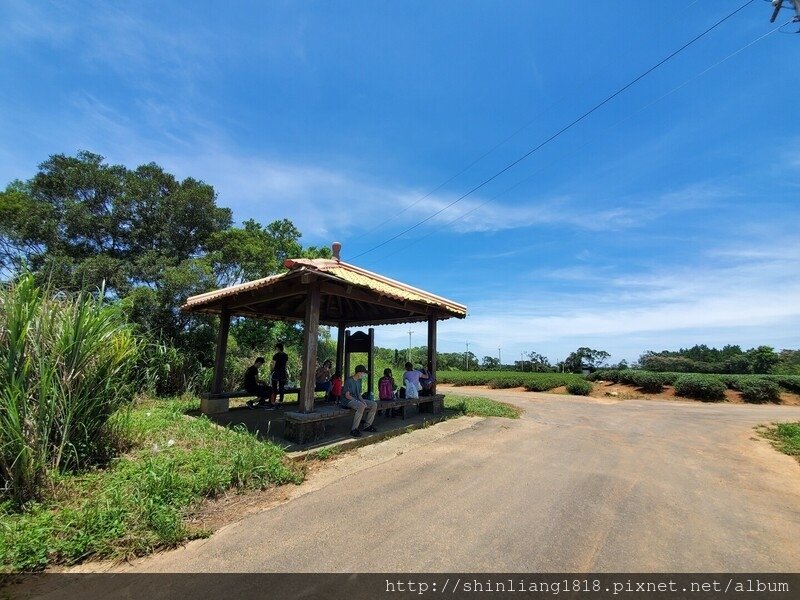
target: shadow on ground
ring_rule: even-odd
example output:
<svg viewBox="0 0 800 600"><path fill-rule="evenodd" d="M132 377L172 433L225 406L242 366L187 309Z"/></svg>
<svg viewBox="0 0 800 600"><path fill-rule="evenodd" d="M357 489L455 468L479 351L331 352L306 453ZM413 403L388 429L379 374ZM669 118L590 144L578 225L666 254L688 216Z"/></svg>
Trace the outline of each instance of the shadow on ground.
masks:
<svg viewBox="0 0 800 600"><path fill-rule="evenodd" d="M352 414L328 421L324 438L307 444L296 444L284 439L285 413L298 410L298 403L288 399L274 409L255 408L250 410L244 403L238 406L232 406L228 412L208 415L209 419L221 426L228 427L242 426L261 439L269 440L283 447L290 455L296 453L301 454L329 447L343 445L347 447L364 445L403 433L408 430L426 426L454 416L459 413L446 409L442 414L420 413L417 406L408 406L406 419L379 414L375 418L374 424L378 431L373 433L362 432L362 438L351 438ZM317 406L332 406L330 402L317 401ZM200 411L189 411L190 416L200 416Z"/></svg>

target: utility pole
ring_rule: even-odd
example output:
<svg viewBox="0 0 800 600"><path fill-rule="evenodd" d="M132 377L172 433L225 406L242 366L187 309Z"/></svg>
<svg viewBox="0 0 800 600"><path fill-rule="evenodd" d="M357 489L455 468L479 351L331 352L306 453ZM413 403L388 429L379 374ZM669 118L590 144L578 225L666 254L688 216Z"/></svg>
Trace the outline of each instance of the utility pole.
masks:
<svg viewBox="0 0 800 600"><path fill-rule="evenodd" d="M522 370L524 373L525 369L524 352L525 351L521 351L520 355L521 357L521 364Z"/></svg>
<svg viewBox="0 0 800 600"><path fill-rule="evenodd" d="M409 342L407 356L407 362L412 362L411 357L412 337L413 331L409 329L408 333L409 337Z"/></svg>
<svg viewBox="0 0 800 600"><path fill-rule="evenodd" d="M498 347L498 368L501 369L502 369L501 349L501 347Z"/></svg>
<svg viewBox="0 0 800 600"><path fill-rule="evenodd" d="M469 342L466 342L465 364L467 372L469 369Z"/></svg>

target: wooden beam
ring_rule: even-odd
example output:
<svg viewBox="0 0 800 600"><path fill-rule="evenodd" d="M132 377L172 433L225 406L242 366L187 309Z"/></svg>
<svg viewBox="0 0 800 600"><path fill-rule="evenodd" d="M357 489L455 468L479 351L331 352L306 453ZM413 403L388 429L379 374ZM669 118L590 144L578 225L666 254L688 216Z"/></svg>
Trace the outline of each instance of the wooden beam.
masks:
<svg viewBox="0 0 800 600"><path fill-rule="evenodd" d="M212 390L212 394L220 394L223 390L225 361L227 348L228 337L230 326L231 316L230 311L223 309L220 318L220 323L217 342Z"/></svg>
<svg viewBox="0 0 800 600"><path fill-rule="evenodd" d="M368 328L369 345L368 362L367 366L368 372L368 387L366 391L371 394L373 390L375 374L374 372L375 368L374 353L374 328ZM377 400L377 397L372 399Z"/></svg>
<svg viewBox="0 0 800 600"><path fill-rule="evenodd" d="M300 390L298 396L300 413L314 412L314 398L316 365L320 304L320 291L318 283L311 283L308 288L304 324L304 333L302 357L302 379L300 383Z"/></svg>
<svg viewBox="0 0 800 600"><path fill-rule="evenodd" d="M346 322L340 321L337 325L337 338L336 361L336 369L341 370L344 375L344 365L345 341Z"/></svg>
<svg viewBox="0 0 800 600"><path fill-rule="evenodd" d="M345 344L344 365L343 378L346 379L350 374L350 352L346 350L349 343L350 332L346 330L345 339Z"/></svg>
<svg viewBox="0 0 800 600"><path fill-rule="evenodd" d="M303 292L296 289L282 291L266 296L262 293L262 294L253 293L246 296L247 297L239 297L235 302L227 303L224 306L230 309L236 309L254 306L260 304L266 303L285 298L295 296L303 296Z"/></svg>
<svg viewBox="0 0 800 600"><path fill-rule="evenodd" d="M346 288L332 283L323 283L321 287L322 293L342 296L348 299L364 302L368 304L387 307L408 312L413 312L417 314L424 315L428 313L428 306L423 304L418 304L408 301L403 302L394 300L376 293L371 293L348 286Z"/></svg>
<svg viewBox="0 0 800 600"><path fill-rule="evenodd" d="M427 354L427 366L429 373L435 375L437 368L437 321L435 317L428 318ZM432 393L436 395L436 385L435 381L431 389L432 389Z"/></svg>

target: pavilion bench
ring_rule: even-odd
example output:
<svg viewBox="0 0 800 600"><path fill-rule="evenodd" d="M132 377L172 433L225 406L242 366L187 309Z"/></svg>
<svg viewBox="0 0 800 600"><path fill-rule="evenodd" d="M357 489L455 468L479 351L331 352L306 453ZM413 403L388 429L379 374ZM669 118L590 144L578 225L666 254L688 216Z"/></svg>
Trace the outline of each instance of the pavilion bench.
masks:
<svg viewBox="0 0 800 600"><path fill-rule="evenodd" d="M304 444L324 438L326 431L326 423L330 420L347 416L352 418L353 409L342 407L338 405L317 407L312 413L290 412L285 413L285 424L284 435L285 439L298 444ZM438 394L411 399L397 399L389 401L378 401L377 411L395 408L400 408L402 420L406 418L406 409L412 405L418 405L419 411L438 414L444 410L444 395Z"/></svg>
<svg viewBox="0 0 800 600"><path fill-rule="evenodd" d="M210 393L201 395L201 412L204 414L212 414L228 412L229 408L229 400L232 398L255 398L255 395L245 390L237 390L230 392L225 392L217 394ZM299 393L300 387L287 387L283 390L285 394L294 394Z"/></svg>

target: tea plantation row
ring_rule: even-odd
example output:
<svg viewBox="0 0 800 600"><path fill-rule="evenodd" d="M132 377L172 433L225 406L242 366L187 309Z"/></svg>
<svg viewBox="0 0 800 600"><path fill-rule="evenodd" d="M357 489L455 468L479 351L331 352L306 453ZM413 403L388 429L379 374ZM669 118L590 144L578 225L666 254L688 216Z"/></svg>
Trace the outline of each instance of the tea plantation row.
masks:
<svg viewBox="0 0 800 600"><path fill-rule="evenodd" d="M707 401L724 401L726 389L732 389L741 393L744 400L751 403L779 402L781 390L800 394L800 376L792 375L728 375L657 372L627 369L598 371L587 376L565 373L526 373L503 371L475 371L471 372L451 371L438 373L438 381L456 386L485 385L491 388L508 388L523 387L529 391L543 392L565 385L570 393L585 395L592 391L585 381L607 381L635 386L647 393L660 393L666 385L674 386L677 395Z"/></svg>

